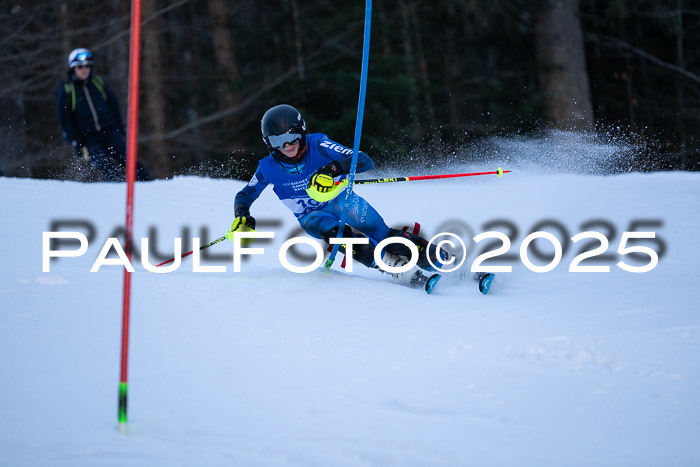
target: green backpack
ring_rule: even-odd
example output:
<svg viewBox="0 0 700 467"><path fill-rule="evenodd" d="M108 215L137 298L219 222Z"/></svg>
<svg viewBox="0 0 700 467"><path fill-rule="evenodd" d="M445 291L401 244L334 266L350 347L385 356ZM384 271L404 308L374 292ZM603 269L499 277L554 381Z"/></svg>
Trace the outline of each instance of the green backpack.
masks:
<svg viewBox="0 0 700 467"><path fill-rule="evenodd" d="M71 99L71 111L75 111L76 101L75 86L72 80L64 83L64 87L67 95L70 95ZM107 102L107 95L105 91L105 83L103 79L98 76L90 77L90 81L95 85L102 95L103 99Z"/></svg>

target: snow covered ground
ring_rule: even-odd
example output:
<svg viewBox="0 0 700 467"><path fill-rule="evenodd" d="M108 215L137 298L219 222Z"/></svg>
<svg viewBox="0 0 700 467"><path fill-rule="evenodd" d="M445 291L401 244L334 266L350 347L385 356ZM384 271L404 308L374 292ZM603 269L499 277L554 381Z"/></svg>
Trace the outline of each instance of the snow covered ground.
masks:
<svg viewBox="0 0 700 467"><path fill-rule="evenodd" d="M503 230L512 239L511 273L498 273L491 295L482 296L474 283L446 276L432 295L397 285L384 275L358 267L352 275L338 270L295 275L277 261L277 248L287 237L298 235L293 217L268 189L253 207L262 231L276 232L275 241L260 244L267 253L245 261L241 273L232 273L231 243L219 243L206 251L216 257L205 264L227 266L227 273L193 273L191 256L172 274L153 274L134 264L129 381L129 435L116 432L123 271L115 265L88 272L104 243L123 222L125 186L0 178L0 262L0 421L0 466L140 466L207 465L293 466L616 465L696 465L700 464L700 310L697 304L700 219L700 173L665 173L598 176L514 170L513 174L444 181L357 186L393 227L419 221L428 235L447 229L469 238L486 230ZM186 177L136 186L135 238L149 236L162 256L170 254L174 237L197 236L206 227L209 241L224 234L232 219L232 199L244 182ZM599 230L610 237L610 273L570 273L568 267L581 245L570 245L557 269L540 275L528 270L517 255L522 239L542 220L554 221L570 237L585 230ZM83 226L59 230L95 230L85 256L53 260L50 272L42 273L42 232L65 220L83 221ZM641 219L639 230L655 230L658 239L644 244L664 252L655 270L641 275L622 271L614 263L644 264L616 254L622 232ZM541 228L567 239L552 223ZM472 166L463 170L495 170Z"/></svg>

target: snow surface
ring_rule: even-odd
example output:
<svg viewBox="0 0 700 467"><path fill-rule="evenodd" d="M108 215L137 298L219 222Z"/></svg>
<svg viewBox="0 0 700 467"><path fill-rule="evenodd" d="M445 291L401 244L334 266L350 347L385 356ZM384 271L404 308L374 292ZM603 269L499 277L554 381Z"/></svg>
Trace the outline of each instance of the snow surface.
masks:
<svg viewBox="0 0 700 467"><path fill-rule="evenodd" d="M617 227L608 252L616 252L621 234L635 218L661 221L655 231L667 248L656 269L643 275L621 271L610 259L610 273L569 273L568 266L580 247L572 245L557 268L541 275L530 271L515 257L513 273L499 273L489 296L480 295L474 282L446 276L432 295L400 286L385 275L358 266L352 275L338 270L339 260L331 273L294 274L283 269L277 258L278 246L298 228L291 214L267 189L252 211L276 236L274 242L260 243L266 253L243 262L243 272L233 273L231 259L216 259L205 264L227 266L228 273L193 273L191 256L172 274L153 274L137 263L133 281L129 383L129 435L116 430L123 273L119 266L105 266L95 273L89 271L103 244L124 219L125 186L0 178L0 261L0 354L0 466L189 466L200 465L293 466L616 465L645 466L700 464L700 312L697 305L700 211L700 173L664 173L600 176L516 171L505 176L356 187L395 227L418 220L430 236L441 226L468 225L473 237L494 219L507 219L519 227L510 252L518 253L521 240L539 220L556 219L574 236L588 220L605 219ZM135 238L149 236L149 226L157 228L157 249L163 256L173 251L172 241L186 226L194 237L206 226L210 240L224 234L232 219L232 199L244 182L188 177L136 185ZM88 220L97 230L85 256L53 260L50 272L42 273L42 235L55 220ZM215 255L231 255L232 245L225 241L206 250Z"/></svg>

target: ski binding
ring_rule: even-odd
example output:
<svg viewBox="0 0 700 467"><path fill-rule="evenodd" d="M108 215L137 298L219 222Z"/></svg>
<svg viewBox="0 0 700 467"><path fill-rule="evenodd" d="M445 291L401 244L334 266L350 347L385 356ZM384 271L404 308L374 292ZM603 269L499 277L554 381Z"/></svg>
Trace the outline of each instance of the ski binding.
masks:
<svg viewBox="0 0 700 467"><path fill-rule="evenodd" d="M433 274L427 277L423 272L419 270L414 276L411 281L411 286L416 287L423 287L427 294L431 294L434 289L441 278L441 274Z"/></svg>

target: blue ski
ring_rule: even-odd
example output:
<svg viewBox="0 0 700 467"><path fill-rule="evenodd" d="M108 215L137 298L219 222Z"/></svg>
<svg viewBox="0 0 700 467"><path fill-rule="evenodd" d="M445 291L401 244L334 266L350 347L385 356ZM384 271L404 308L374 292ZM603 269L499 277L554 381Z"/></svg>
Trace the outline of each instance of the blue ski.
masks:
<svg viewBox="0 0 700 467"><path fill-rule="evenodd" d="M482 294L486 295L489 291L494 278L495 278L495 273L487 273L480 277L479 282L479 289Z"/></svg>
<svg viewBox="0 0 700 467"><path fill-rule="evenodd" d="M433 290L439 281L442 275L438 274L433 274L435 275L430 276L425 283L425 287L424 287L427 294L431 294Z"/></svg>

